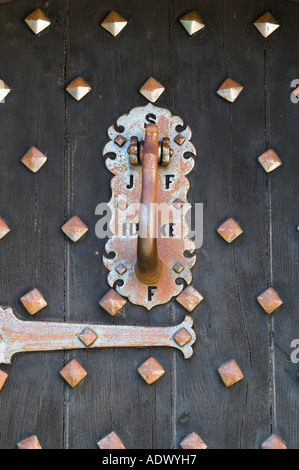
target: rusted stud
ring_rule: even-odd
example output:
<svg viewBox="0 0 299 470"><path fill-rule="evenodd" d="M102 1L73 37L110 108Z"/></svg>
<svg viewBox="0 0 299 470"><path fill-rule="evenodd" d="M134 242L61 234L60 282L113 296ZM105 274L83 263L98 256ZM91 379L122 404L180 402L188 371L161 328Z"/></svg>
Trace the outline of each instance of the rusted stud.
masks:
<svg viewBox="0 0 299 470"><path fill-rule="evenodd" d="M190 286L186 287L182 292L176 299L182 306L190 312L194 310L194 308L202 302L204 298L203 297L194 287Z"/></svg>
<svg viewBox="0 0 299 470"><path fill-rule="evenodd" d="M196 433L192 432L183 439L180 444L181 448L186 449L207 449L207 446L200 436Z"/></svg>
<svg viewBox="0 0 299 470"><path fill-rule="evenodd" d="M186 140L184 136L180 133L174 138L174 140L177 144L181 146L185 141Z"/></svg>
<svg viewBox="0 0 299 470"><path fill-rule="evenodd" d="M293 93L295 97L298 98L299 98L299 86L298 86L293 90L292 95Z"/></svg>
<svg viewBox="0 0 299 470"><path fill-rule="evenodd" d="M125 137L119 134L114 140L115 143L120 147L122 147L127 140Z"/></svg>
<svg viewBox="0 0 299 470"><path fill-rule="evenodd" d="M282 450L283 449L287 449L286 443L276 434L273 434L269 437L262 443L261 448L262 449L266 449L271 450L278 449Z"/></svg>
<svg viewBox="0 0 299 470"><path fill-rule="evenodd" d="M47 161L47 157L35 147L33 145L28 151L22 158L21 161L28 169L34 173L37 173L46 162Z"/></svg>
<svg viewBox="0 0 299 470"><path fill-rule="evenodd" d="M277 29L278 29L280 25L274 17L270 12L267 12L264 14L253 23L254 25L263 36L265 38L266 38L270 35Z"/></svg>
<svg viewBox="0 0 299 470"><path fill-rule="evenodd" d="M229 218L222 224L218 227L217 231L222 238L228 243L231 243L243 233L243 230L235 220L231 218Z"/></svg>
<svg viewBox="0 0 299 470"><path fill-rule="evenodd" d="M118 201L117 206L120 210L125 211L128 206L127 202L122 199Z"/></svg>
<svg viewBox="0 0 299 470"><path fill-rule="evenodd" d="M74 359L68 363L60 372L60 374L69 384L72 388L73 388L79 384L87 375L87 373L85 369L79 364L79 362Z"/></svg>
<svg viewBox="0 0 299 470"><path fill-rule="evenodd" d="M266 312L268 314L270 314L280 307L283 303L282 299L280 297L276 291L271 287L265 291L257 297L257 299L259 303Z"/></svg>
<svg viewBox="0 0 299 470"><path fill-rule="evenodd" d="M141 376L148 384L152 384L158 380L158 379L164 375L165 371L163 367L152 357L151 357L141 365L138 369L138 371Z"/></svg>
<svg viewBox="0 0 299 470"><path fill-rule="evenodd" d="M116 449L125 449L125 447L123 443L116 433L113 431L100 440L97 444L100 449L105 449L109 450Z"/></svg>
<svg viewBox="0 0 299 470"><path fill-rule="evenodd" d="M36 289L36 288L29 292L25 295L20 298L20 300L30 315L34 315L48 305L42 294Z"/></svg>
<svg viewBox="0 0 299 470"><path fill-rule="evenodd" d="M50 26L51 22L51 21L48 17L42 10L38 8L25 18L25 22L36 35L38 34L49 26Z"/></svg>
<svg viewBox="0 0 299 470"><path fill-rule="evenodd" d="M87 327L79 334L79 336L78 337L83 344L87 347L91 346L96 340L98 337L98 336L91 328Z"/></svg>
<svg viewBox="0 0 299 470"><path fill-rule="evenodd" d="M71 219L62 226L62 230L73 242L77 242L88 230L88 228L82 221L78 216L73 216Z"/></svg>
<svg viewBox="0 0 299 470"><path fill-rule="evenodd" d="M1 370L0 371L0 389L1 391L8 377L8 374ZM0 341L1 343L1 339Z"/></svg>
<svg viewBox="0 0 299 470"><path fill-rule="evenodd" d="M282 162L274 150L270 149L266 151L266 152L259 156L258 160L259 162L267 173L270 173L281 165L282 165Z"/></svg>
<svg viewBox="0 0 299 470"><path fill-rule="evenodd" d="M36 435L34 435L21 441L17 444L17 448L20 449L26 449L30 450L37 449L42 449L41 445Z"/></svg>
<svg viewBox="0 0 299 470"><path fill-rule="evenodd" d="M8 225L6 223L1 217L0 219L0 240L6 236L10 231L10 229Z"/></svg>
<svg viewBox="0 0 299 470"><path fill-rule="evenodd" d="M123 265L125 264L120 263L122 264L120 264L115 268L117 272L121 275L123 275L127 270L127 268Z"/></svg>
<svg viewBox="0 0 299 470"><path fill-rule="evenodd" d="M119 294L113 289L110 289L102 298L99 302L99 305L111 315L113 316L125 305L127 301Z"/></svg>
<svg viewBox="0 0 299 470"><path fill-rule="evenodd" d="M181 23L189 34L190 35L192 35L205 27L205 25L199 14L196 10L193 10L188 13L184 15L179 19Z"/></svg>
<svg viewBox="0 0 299 470"><path fill-rule="evenodd" d="M227 78L220 87L217 91L217 94L226 100L230 102L234 102L237 98L243 89L244 87L235 81L230 78Z"/></svg>
<svg viewBox="0 0 299 470"><path fill-rule="evenodd" d="M184 328L182 328L176 332L173 336L173 339L182 347L186 345L192 338L192 337L188 331Z"/></svg>
<svg viewBox="0 0 299 470"><path fill-rule="evenodd" d="M102 27L115 37L120 33L127 24L127 21L120 15L116 12L115 11L111 11L104 20L101 24Z"/></svg>
<svg viewBox="0 0 299 470"><path fill-rule="evenodd" d="M179 274L184 270L184 266L180 263L179 262L177 263L173 266L173 270L177 273Z"/></svg>
<svg viewBox="0 0 299 470"><path fill-rule="evenodd" d="M156 102L165 90L165 88L157 80L152 77L150 77L139 90L142 95L149 101L153 103Z"/></svg>
<svg viewBox="0 0 299 470"><path fill-rule="evenodd" d="M218 370L219 373L225 385L228 387L238 382L244 378L244 376L238 365L235 360L232 360L222 365Z"/></svg>
<svg viewBox="0 0 299 470"><path fill-rule="evenodd" d="M184 203L181 199L177 198L172 202L173 206L177 209L181 209L182 208Z"/></svg>
<svg viewBox="0 0 299 470"><path fill-rule="evenodd" d="M10 93L11 89L12 88L8 87L2 79L0 79L0 103L3 102L3 101L8 94Z"/></svg>
<svg viewBox="0 0 299 470"><path fill-rule="evenodd" d="M78 77L72 81L67 87L66 89L67 91L75 100L79 101L91 91L91 87L82 77Z"/></svg>

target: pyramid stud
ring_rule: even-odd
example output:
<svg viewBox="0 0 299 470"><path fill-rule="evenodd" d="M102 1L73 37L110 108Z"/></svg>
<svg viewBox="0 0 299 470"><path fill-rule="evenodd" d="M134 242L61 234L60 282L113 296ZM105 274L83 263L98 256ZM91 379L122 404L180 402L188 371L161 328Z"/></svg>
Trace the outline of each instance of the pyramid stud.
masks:
<svg viewBox="0 0 299 470"><path fill-rule="evenodd" d="M97 444L100 449L125 449L123 442L121 440L114 431L109 434L100 440Z"/></svg>
<svg viewBox="0 0 299 470"><path fill-rule="evenodd" d="M30 315L34 315L35 314L47 306L47 303L42 294L35 288L22 297L21 298L20 300Z"/></svg>
<svg viewBox="0 0 299 470"><path fill-rule="evenodd" d="M102 27L108 31L111 35L116 36L120 33L127 24L127 21L120 15L116 12L115 11L111 11L104 20L101 24Z"/></svg>
<svg viewBox="0 0 299 470"><path fill-rule="evenodd" d="M10 93L11 90L12 89L8 87L2 79L0 79L0 103L4 100L6 96Z"/></svg>
<svg viewBox="0 0 299 470"><path fill-rule="evenodd" d="M184 270L184 266L180 263L179 262L177 263L173 266L173 270L177 273L179 274Z"/></svg>
<svg viewBox="0 0 299 470"><path fill-rule="evenodd" d="M298 98L299 98L299 86L298 86L293 90L292 94Z"/></svg>
<svg viewBox="0 0 299 470"><path fill-rule="evenodd" d="M79 101L91 91L91 87L82 77L78 77L72 81L67 87L66 89L67 91L75 100Z"/></svg>
<svg viewBox="0 0 299 470"><path fill-rule="evenodd" d="M192 337L188 331L187 331L184 327L179 330L173 335L173 338L177 343L181 347L185 346L192 338Z"/></svg>
<svg viewBox="0 0 299 470"><path fill-rule="evenodd" d="M193 10L181 17L180 20L181 23L189 34L190 35L192 35L198 31L205 27L205 25L202 20L199 14L196 10Z"/></svg>
<svg viewBox="0 0 299 470"><path fill-rule="evenodd" d="M271 287L265 291L260 295L259 295L257 299L259 303L266 312L268 314L270 314L280 307L283 303L282 299L280 297L276 291Z"/></svg>
<svg viewBox="0 0 299 470"><path fill-rule="evenodd" d="M174 141L177 143L177 144L181 146L185 141L186 140L184 136L180 133L175 137Z"/></svg>
<svg viewBox="0 0 299 470"><path fill-rule="evenodd" d="M46 28L51 24L51 21L45 13L40 9L37 9L24 19L27 24L36 35L38 34Z"/></svg>
<svg viewBox="0 0 299 470"><path fill-rule="evenodd" d="M253 23L254 25L262 35L266 38L272 34L280 25L274 17L270 12L267 12L259 18Z"/></svg>
<svg viewBox="0 0 299 470"><path fill-rule="evenodd" d="M74 359L68 363L60 372L60 374L69 384L73 389L76 385L77 385L87 376L87 372L85 370L79 363L79 362Z"/></svg>
<svg viewBox="0 0 299 470"><path fill-rule="evenodd" d="M191 286L186 287L182 292L176 299L184 308L190 312L194 310L194 308L202 302L204 298L203 297L196 289Z"/></svg>
<svg viewBox="0 0 299 470"><path fill-rule="evenodd" d="M126 209L128 206L127 202L123 200L120 200L117 205L118 208L123 211L126 210Z"/></svg>
<svg viewBox="0 0 299 470"><path fill-rule="evenodd" d="M223 224L218 227L217 231L219 234L227 243L231 243L243 233L243 230L235 220L231 218L228 218Z"/></svg>
<svg viewBox="0 0 299 470"><path fill-rule="evenodd" d="M82 221L78 216L73 216L71 219L62 226L62 230L73 242L77 242L88 230L88 228Z"/></svg>
<svg viewBox="0 0 299 470"><path fill-rule="evenodd" d="M30 450L35 449L42 449L42 448L38 439L36 435L34 435L30 437L23 440L17 444L17 448L20 449L26 449Z"/></svg>
<svg viewBox="0 0 299 470"><path fill-rule="evenodd" d="M123 275L127 270L127 268L123 265L125 264L120 263L122 264L119 264L116 268L116 272L117 270L118 274Z"/></svg>
<svg viewBox="0 0 299 470"><path fill-rule="evenodd" d="M281 165L282 165L282 162L274 150L270 149L269 149L258 158L259 162L267 173L270 173Z"/></svg>
<svg viewBox="0 0 299 470"><path fill-rule="evenodd" d="M173 206L177 209L181 209L184 203L181 199L178 198L176 199L172 202Z"/></svg>
<svg viewBox="0 0 299 470"><path fill-rule="evenodd" d="M22 157L21 161L28 169L34 173L37 173L47 161L47 157L35 147L31 147L26 154Z"/></svg>
<svg viewBox="0 0 299 470"><path fill-rule="evenodd" d="M6 223L1 217L0 219L0 240L6 236L10 231L10 229L8 225Z"/></svg>
<svg viewBox="0 0 299 470"><path fill-rule="evenodd" d="M205 443L197 433L193 432L187 436L182 440L180 444L181 448L186 449L206 449L207 447L207 445Z"/></svg>
<svg viewBox="0 0 299 470"><path fill-rule="evenodd" d="M110 289L102 298L99 302L99 305L111 315L113 316L126 304L126 300L113 289Z"/></svg>
<svg viewBox="0 0 299 470"><path fill-rule="evenodd" d="M119 135L115 138L114 142L120 147L122 147L127 140L124 136L120 135Z"/></svg>
<svg viewBox="0 0 299 470"><path fill-rule="evenodd" d="M3 371L0 370L0 391L3 388L4 384L6 381L8 377L8 374Z"/></svg>
<svg viewBox="0 0 299 470"><path fill-rule="evenodd" d="M276 434L273 434L263 442L261 446L261 449L267 449L271 450L278 449L287 449L286 443Z"/></svg>
<svg viewBox="0 0 299 470"><path fill-rule="evenodd" d="M165 371L163 367L152 357L151 357L141 365L138 369L138 371L141 376L148 384L152 384L158 380L158 379L164 375Z"/></svg>
<svg viewBox="0 0 299 470"><path fill-rule="evenodd" d="M243 89L244 87L230 78L227 78L223 83L217 91L217 94L226 100L230 102L234 102L237 98Z"/></svg>
<svg viewBox="0 0 299 470"><path fill-rule="evenodd" d="M149 101L153 103L156 102L165 90L165 89L157 80L152 77L150 77L139 90L142 95Z"/></svg>
<svg viewBox="0 0 299 470"><path fill-rule="evenodd" d="M218 370L219 373L225 385L228 387L238 382L244 378L244 376L238 365L235 360L232 360L222 365Z"/></svg>
<svg viewBox="0 0 299 470"><path fill-rule="evenodd" d="M78 337L83 344L87 347L91 346L96 340L98 337L98 336L91 328L87 327L80 333L80 334Z"/></svg>

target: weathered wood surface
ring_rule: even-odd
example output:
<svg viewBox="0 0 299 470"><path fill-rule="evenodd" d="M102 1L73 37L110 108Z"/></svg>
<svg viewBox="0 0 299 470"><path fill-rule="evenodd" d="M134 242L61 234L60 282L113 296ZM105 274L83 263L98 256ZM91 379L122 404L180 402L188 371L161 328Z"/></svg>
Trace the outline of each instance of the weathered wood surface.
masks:
<svg viewBox="0 0 299 470"><path fill-rule="evenodd" d="M290 101L290 82L298 76L298 46L294 40L299 31L299 5L281 0L240 2L236 0L215 0L189 2L181 0L142 2L71 0L38 3L53 21L50 28L36 37L22 20L37 6L34 2L17 0L0 6L0 76L14 89L4 104L0 104L0 214L12 228L11 233L0 242L0 304L14 307L24 320L29 318L18 298L36 286L46 298L49 306L30 320L164 326L178 324L185 316L185 310L174 300L151 311L127 303L123 314L112 319L97 303L108 289L107 272L102 263L105 240L99 240L94 233L96 205L110 198L110 177L101 154L107 139L106 131L119 115L147 102L137 91L150 75L158 79L167 89L156 104L166 107L183 118L193 131L192 140L199 153L191 176L190 201L204 203L204 245L197 253L193 284L206 299L192 314L198 339L192 360L184 361L179 352L165 349L114 349L20 355L12 365L0 367L10 375L0 394L0 448L14 448L19 440L37 433L43 448L95 448L98 440L113 430L120 436L127 448L177 448L182 438L195 430L211 448L257 448L271 432L277 432L291 448L298 448L298 366L290 362L290 343L299 333L297 309L298 295L298 176L296 119L299 107ZM89 372L87 378L73 390L63 381L58 371L73 357ZM137 373L137 367L152 354L165 368L166 374L155 384L148 386ZM91 230L76 245L66 239L59 228L73 215L80 216ZM255 298L272 283L286 303L269 318ZM227 390L216 369L229 359L236 359L245 376L243 381ZM266 10L271 10L281 23L281 28L265 41L251 23ZM20 162L20 157L34 144L49 157L40 173L34 176ZM196 7L206 22L206 28L190 38L178 21L179 16ZM98 25L112 8L130 21L119 37L114 38ZM236 102L231 105L217 96L216 91L227 75L241 83L245 88ZM231 246L225 243L215 231L227 217L234 217L245 231ZM92 92L79 103L65 94L65 86L80 74L92 85ZM268 177L256 159L269 146L274 147L283 161L283 166Z"/></svg>

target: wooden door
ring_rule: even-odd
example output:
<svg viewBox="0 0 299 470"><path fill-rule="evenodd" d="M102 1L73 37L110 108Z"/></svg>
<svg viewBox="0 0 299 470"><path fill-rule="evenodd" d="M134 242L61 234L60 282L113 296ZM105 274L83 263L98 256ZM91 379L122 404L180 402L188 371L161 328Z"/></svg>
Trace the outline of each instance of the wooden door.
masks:
<svg viewBox="0 0 299 470"><path fill-rule="evenodd" d="M112 1L80 0L26 1L0 2L0 77L13 89L0 106L0 215L12 229L0 242L0 305L14 307L21 319L33 321L59 321L158 326L180 323L186 311L175 299L150 311L128 302L121 314L112 318L97 303L108 290L107 271L102 262L105 240L97 239L94 228L99 216L94 215L97 204L109 200L111 175L105 167L102 151L107 139L107 130L117 117L147 102L138 90L151 75L166 87L157 104L181 116L191 128L198 155L191 176L190 201L204 203L203 246L198 250L192 285L204 296L204 300L192 313L197 337L192 358L188 362L176 351L167 348L82 350L67 352L30 353L16 356L11 365L0 365L8 377L0 393L0 448L16 448L17 442L36 434L43 448L95 448L102 437L114 430L128 449L178 449L183 438L195 431L210 448L260 448L263 441L273 433L278 434L290 448L298 448L298 364L291 362L291 342L299 337L298 294L299 264L299 214L298 105L291 100L291 82L299 77L299 4L286 0L226 0ZM89 374L75 389L71 389L58 372L72 359L76 359ZM167 372L154 384L148 385L137 372L137 367L153 355ZM90 229L78 243L73 243L61 232L61 226L73 215L78 215ZM218 373L219 366L234 358L244 374L244 379L229 388L225 386ZM48 306L30 318L19 298L36 287L46 299ZM51 18L51 26L36 36L23 20L38 6ZM271 285L285 303L271 315L266 315L256 298ZM39 173L33 174L19 160L34 145L49 158ZM112 9L129 21L119 36L113 37L99 25ZM191 37L179 22L180 16L196 8L207 26ZM265 40L252 23L266 11L271 11L281 26ZM228 76L244 86L239 98L232 104L217 95L217 89ZM230 217L235 218L244 233L230 245L217 234L218 226ZM79 103L66 93L65 88L76 76L83 76L93 90ZM282 166L268 175L256 159L268 148L274 148L282 161Z"/></svg>

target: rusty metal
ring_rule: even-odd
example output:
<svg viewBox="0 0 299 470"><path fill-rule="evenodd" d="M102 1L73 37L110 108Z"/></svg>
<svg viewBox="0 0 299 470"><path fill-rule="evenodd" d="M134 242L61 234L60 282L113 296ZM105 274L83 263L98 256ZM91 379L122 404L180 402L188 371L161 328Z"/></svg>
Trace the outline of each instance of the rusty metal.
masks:
<svg viewBox="0 0 299 470"><path fill-rule="evenodd" d="M119 135L114 139L116 140L114 140L116 144L120 146L120 147L124 145L124 144L127 140L126 138L121 135Z"/></svg>
<svg viewBox="0 0 299 470"><path fill-rule="evenodd" d="M0 371L0 389L1 391L8 377L8 374L5 372L1 370Z"/></svg>
<svg viewBox="0 0 299 470"><path fill-rule="evenodd" d="M184 270L184 266L180 263L176 263L173 267L174 271L179 274L180 273Z"/></svg>
<svg viewBox="0 0 299 470"><path fill-rule="evenodd" d="M0 219L0 240L6 236L10 231L10 229L6 222L1 218Z"/></svg>
<svg viewBox="0 0 299 470"><path fill-rule="evenodd" d="M51 351L77 349L87 349L78 336L87 327L93 330L98 337L88 348L127 347L172 347L181 351L187 360L192 356L193 352L192 346L197 338L192 328L193 324L192 318L188 315L180 325L164 327L149 327L118 325L75 324L64 322L52 322L24 321L19 319L13 312L11 308L0 308L0 363L10 364L12 356L18 353L33 351ZM187 344L181 347L173 338L176 332L182 328L184 328L188 331L192 338Z"/></svg>
<svg viewBox="0 0 299 470"><path fill-rule="evenodd" d="M262 35L265 39L266 38L274 32L280 26L278 22L270 12L267 12L264 14L253 23L254 25Z"/></svg>
<svg viewBox="0 0 299 470"><path fill-rule="evenodd" d="M42 449L41 445L36 435L34 435L21 441L17 444L17 448L20 449L26 449L30 450L37 449Z"/></svg>
<svg viewBox="0 0 299 470"><path fill-rule="evenodd" d="M62 230L73 242L77 242L88 230L88 228L82 221L78 216L73 216L71 219L62 226Z"/></svg>
<svg viewBox="0 0 299 470"><path fill-rule="evenodd" d="M186 140L184 136L180 133L174 138L174 140L177 144L181 146L185 141Z"/></svg>
<svg viewBox="0 0 299 470"><path fill-rule="evenodd" d="M37 35L51 24L51 20L49 18L42 10L38 8L34 11L28 16L24 20L33 32Z"/></svg>
<svg viewBox="0 0 299 470"><path fill-rule="evenodd" d="M26 295L22 296L20 300L30 315L34 315L35 314L47 306L47 303L42 294L41 294L36 288L31 291L26 294Z"/></svg>
<svg viewBox="0 0 299 470"><path fill-rule="evenodd" d="M208 447L207 446L200 436L197 433L193 432L188 435L181 441L180 446L184 449L205 449Z"/></svg>
<svg viewBox="0 0 299 470"><path fill-rule="evenodd" d="M115 37L116 36L120 33L127 24L127 21L120 15L116 12L115 11L111 11L104 20L101 24L102 27Z"/></svg>
<svg viewBox="0 0 299 470"><path fill-rule="evenodd" d="M205 25L202 19L199 14L196 10L193 10L188 13L182 16L180 19L181 24L182 24L190 36L191 35L192 35L205 27Z"/></svg>
<svg viewBox="0 0 299 470"><path fill-rule="evenodd" d="M3 102L3 101L8 94L10 93L11 89L1 78L0 80L0 103Z"/></svg>
<svg viewBox="0 0 299 470"><path fill-rule="evenodd" d="M116 449L125 449L125 447L123 443L116 433L114 431L109 434L100 440L97 444L100 449L105 449L109 450Z"/></svg>
<svg viewBox="0 0 299 470"><path fill-rule="evenodd" d="M274 150L270 149L269 149L258 158L259 162L267 173L270 173L281 165L282 165L282 162Z"/></svg>
<svg viewBox="0 0 299 470"><path fill-rule="evenodd" d="M273 434L263 442L261 446L261 449L266 449L271 450L278 449L282 450L283 449L287 449L287 446L285 442L276 434Z"/></svg>
<svg viewBox="0 0 299 470"><path fill-rule="evenodd" d="M228 387L238 382L244 378L244 376L241 370L235 360L232 360L228 362L219 367L218 371L225 385Z"/></svg>
<svg viewBox="0 0 299 470"><path fill-rule="evenodd" d="M259 303L266 312L268 314L270 314L280 307L283 303L282 299L280 297L276 291L271 287L265 291L257 297L257 299Z"/></svg>
<svg viewBox="0 0 299 470"><path fill-rule="evenodd" d="M150 77L139 90L142 95L149 101L152 103L156 102L165 90L165 89L162 84L152 77Z"/></svg>
<svg viewBox="0 0 299 470"><path fill-rule="evenodd" d="M138 368L138 372L141 376L148 384L152 384L165 374L165 372L164 368L160 365L158 361L152 357L151 357L146 361Z"/></svg>
<svg viewBox="0 0 299 470"><path fill-rule="evenodd" d="M69 385L73 388L79 384L87 375L86 371L80 364L77 360L74 359L68 363L62 370L61 368L60 374Z"/></svg>
<svg viewBox="0 0 299 470"><path fill-rule="evenodd" d="M91 87L82 77L78 77L72 81L67 87L66 89L69 94L76 100L79 101L91 91Z"/></svg>
<svg viewBox="0 0 299 470"><path fill-rule="evenodd" d="M97 335L91 328L87 327L78 335L78 337L86 347L88 347L92 345L98 337Z"/></svg>
<svg viewBox="0 0 299 470"><path fill-rule="evenodd" d="M188 331L184 328L181 328L181 329L177 331L173 337L174 340L182 347L186 345L190 340L191 342L192 337Z"/></svg>
<svg viewBox="0 0 299 470"><path fill-rule="evenodd" d="M22 158L21 161L28 169L34 173L37 173L46 162L47 161L47 157L35 147L33 145L28 151Z"/></svg>
<svg viewBox="0 0 299 470"><path fill-rule="evenodd" d="M118 280L122 280L122 285L116 285L117 292L135 304L145 306L148 310L156 305L165 303L182 291L184 285L175 283L177 278L183 278L188 285L192 279L191 270L197 257L187 257L185 251L194 252L194 243L188 236L189 228L185 218L191 206L188 202L187 195L189 188L189 183L186 176L192 169L194 165L194 158L183 158L186 152L196 155L196 150L190 141L191 131L189 127L181 132L185 140L181 146L174 143L178 126L183 126L183 121L177 116L172 116L169 110L149 104L147 106L135 108L128 114L120 117L117 121L117 127L123 127L122 135L126 138L128 143L121 147L115 144L115 138L120 134L112 125L107 132L111 140L106 145L103 151L104 155L108 154L106 161L106 166L114 175L111 181L112 196L108 205L112 215L109 227L112 236L108 241L105 248L107 253L115 253L115 258L103 258L105 266L109 269L108 282L112 288ZM161 215L160 227L167 226L171 222L175 228L179 227L174 237L162 235L159 229L157 236L158 254L163 266L163 272L159 281L152 285L141 283L135 274L135 266L137 255L138 233L130 233L123 229L128 224L135 227L139 221L139 213L136 209L140 202L142 191L142 166L137 164L144 157L140 148L146 133L145 124L150 124L153 120L158 127L159 139L168 138L173 153L168 166L159 165L157 176L157 203L168 207L167 215ZM119 200L124 200L129 204L125 212L119 211L118 204ZM121 276L116 268L123 263L127 270ZM172 268L179 262L184 268L179 274ZM166 178L171 175L171 187L166 188ZM115 158L108 157L111 153L115 154ZM134 184L127 187L132 179ZM130 161L134 155L134 164ZM161 144L161 160L163 151ZM127 153L130 148L132 153Z"/></svg>
<svg viewBox="0 0 299 470"><path fill-rule="evenodd" d="M243 233L243 230L235 220L231 218L227 219L223 224L218 227L217 231L221 236L227 243L231 243Z"/></svg>
<svg viewBox="0 0 299 470"><path fill-rule="evenodd" d="M227 78L220 87L217 91L217 94L226 100L230 102L234 102L237 98L243 89L244 87L235 81L230 78Z"/></svg>
<svg viewBox="0 0 299 470"><path fill-rule="evenodd" d="M113 289L110 289L102 298L99 302L99 305L104 309L111 315L114 316L117 312L118 314L119 310L123 308L127 301L119 294Z"/></svg>
<svg viewBox="0 0 299 470"><path fill-rule="evenodd" d="M190 312L194 310L194 308L204 300L203 296L193 287L192 286L188 286L176 299L182 306Z"/></svg>

